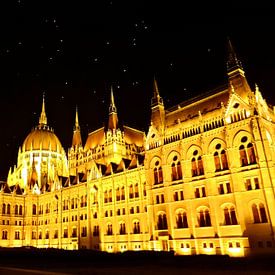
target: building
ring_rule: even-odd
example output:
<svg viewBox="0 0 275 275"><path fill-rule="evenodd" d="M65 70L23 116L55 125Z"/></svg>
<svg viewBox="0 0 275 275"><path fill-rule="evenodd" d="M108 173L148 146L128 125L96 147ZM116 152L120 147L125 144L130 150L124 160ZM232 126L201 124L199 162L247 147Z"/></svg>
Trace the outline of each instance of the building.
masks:
<svg viewBox="0 0 275 275"><path fill-rule="evenodd" d="M147 134L119 123L117 111L112 89L110 101L108 125L89 134L84 145L82 141L77 109L71 147L66 155L59 140L47 123L44 98L39 123L26 138L19 150L17 166L10 170L7 182L0 182L0 245L4 247L32 246L41 248L86 249L94 249L111 252L122 252L128 250L144 250L173 251L177 254L227 254L233 256L243 256L260 253L274 253L275 200L274 195L275 172L274 168L275 154L274 140L275 136L275 108L267 104L258 87L251 89L242 66L229 41L229 52L227 64L228 83L223 87L181 103L174 107L166 110L155 79L151 104L151 123Z"/></svg>

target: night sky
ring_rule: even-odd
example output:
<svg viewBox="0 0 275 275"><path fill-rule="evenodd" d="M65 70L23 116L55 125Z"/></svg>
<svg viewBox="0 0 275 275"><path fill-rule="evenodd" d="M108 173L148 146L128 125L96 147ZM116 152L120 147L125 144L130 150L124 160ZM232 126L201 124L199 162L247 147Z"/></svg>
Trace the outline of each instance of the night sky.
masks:
<svg viewBox="0 0 275 275"><path fill-rule="evenodd" d="M120 122L147 132L150 120L150 100L152 95L153 77L157 79L160 92L167 107L217 87L226 83L226 43L229 36L245 70L247 78L253 90L256 82L269 103L275 105L275 27L274 10L249 7L227 7L218 9L213 6L197 6L182 7L172 1L161 3L146 1L89 1L90 3L78 1L11 1L0 5L0 179L6 179L9 167L16 164L18 149L32 128L37 125L41 109L42 96L45 92L46 110L49 126L53 127L66 151L71 143L76 104L78 108L83 141L85 142L88 133L102 126L107 117L111 84L113 88Z"/></svg>

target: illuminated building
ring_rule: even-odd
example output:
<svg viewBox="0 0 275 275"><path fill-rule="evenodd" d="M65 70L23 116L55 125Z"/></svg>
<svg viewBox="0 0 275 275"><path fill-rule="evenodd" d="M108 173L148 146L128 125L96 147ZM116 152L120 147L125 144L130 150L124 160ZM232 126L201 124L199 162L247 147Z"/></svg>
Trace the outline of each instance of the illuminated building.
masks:
<svg viewBox="0 0 275 275"><path fill-rule="evenodd" d="M253 91L247 82L243 68L229 41L229 55L227 64L228 84L211 92L181 103L170 109L165 108L155 80L151 108L151 124L147 134L124 125L119 125L118 117L112 89L110 103L108 125L90 133L84 146L82 142L77 110L71 148L68 151L68 161L58 139L47 124L44 99L39 124L27 137L19 150L17 166L9 172L7 183L1 183L1 234L0 245L9 247L32 246L43 248L51 247L69 249L96 249L111 252L122 252L128 250L173 250L177 254L228 254L232 256L243 256L253 253L274 253L275 202L274 198L275 122L274 109L267 104L257 86Z"/></svg>

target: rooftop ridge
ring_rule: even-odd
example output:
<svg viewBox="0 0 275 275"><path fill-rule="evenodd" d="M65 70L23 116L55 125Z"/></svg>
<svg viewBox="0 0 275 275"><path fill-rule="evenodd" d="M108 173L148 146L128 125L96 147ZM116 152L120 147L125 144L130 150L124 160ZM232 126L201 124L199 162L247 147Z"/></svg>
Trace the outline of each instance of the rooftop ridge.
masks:
<svg viewBox="0 0 275 275"><path fill-rule="evenodd" d="M210 96L216 94L225 90L228 88L228 84L223 84L214 89L212 89L206 92L202 93L201 93L198 95L189 99L183 101L176 105L171 107L166 110L168 112L172 112L177 110L179 106L182 107L184 107L190 105L195 102L201 100Z"/></svg>

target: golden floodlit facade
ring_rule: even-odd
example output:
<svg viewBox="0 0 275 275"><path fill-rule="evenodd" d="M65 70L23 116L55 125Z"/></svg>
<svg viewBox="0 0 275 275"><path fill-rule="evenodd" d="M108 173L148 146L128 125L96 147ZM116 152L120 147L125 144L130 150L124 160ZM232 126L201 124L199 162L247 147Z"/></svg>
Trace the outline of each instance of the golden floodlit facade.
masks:
<svg viewBox="0 0 275 275"><path fill-rule="evenodd" d="M66 154L58 138L48 125L44 97L38 125L32 130L19 149L17 165L9 171L7 182L0 183L0 246L5 247L31 246L41 248L78 249L92 249L110 252L139 251L143 250L174 251L176 255L217 254L236 256L246 256L252 254L275 252L274 232L275 228L275 125L275 109L266 102L257 86L253 89L249 86L242 66L229 41L229 52L227 64L228 85L166 109L155 79L151 104L151 122L147 134L141 131L119 123L113 92L111 89L108 123L103 127L89 134L84 145L82 142L77 109L71 147Z"/></svg>

